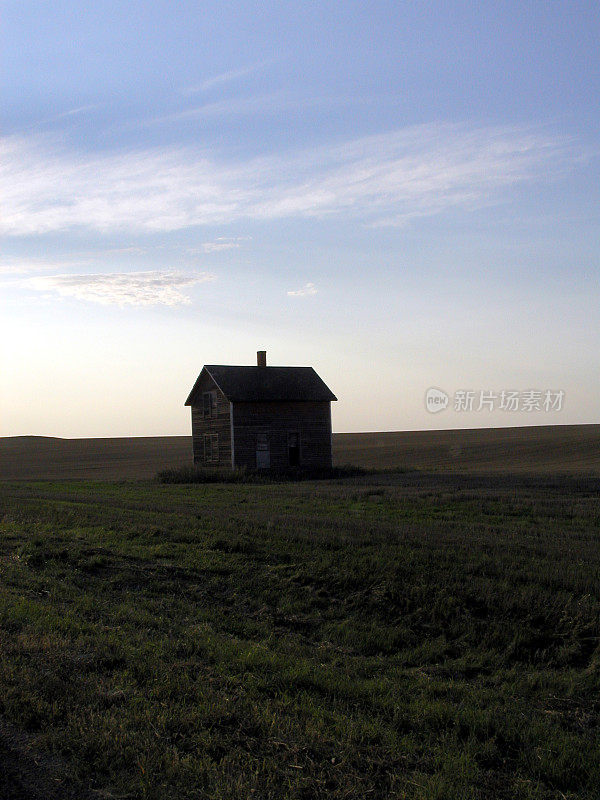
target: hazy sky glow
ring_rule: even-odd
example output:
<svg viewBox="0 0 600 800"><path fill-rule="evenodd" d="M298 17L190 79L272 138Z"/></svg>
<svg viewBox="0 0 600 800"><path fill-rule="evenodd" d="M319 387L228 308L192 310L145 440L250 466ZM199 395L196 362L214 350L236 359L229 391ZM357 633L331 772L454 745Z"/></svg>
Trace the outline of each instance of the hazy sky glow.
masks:
<svg viewBox="0 0 600 800"><path fill-rule="evenodd" d="M3 121L0 149L2 196L0 435L121 436L189 433L189 410L182 405L203 363L254 363L256 349L267 349L270 364L312 364L340 398L334 409L334 430L380 430L596 422L600 384L599 179L600 11L594 2L303 3L81 2L2 1ZM478 410L480 391L563 390L561 411ZM451 395L447 411L428 414L423 397L432 385ZM453 410L455 391L474 391L473 411Z"/></svg>

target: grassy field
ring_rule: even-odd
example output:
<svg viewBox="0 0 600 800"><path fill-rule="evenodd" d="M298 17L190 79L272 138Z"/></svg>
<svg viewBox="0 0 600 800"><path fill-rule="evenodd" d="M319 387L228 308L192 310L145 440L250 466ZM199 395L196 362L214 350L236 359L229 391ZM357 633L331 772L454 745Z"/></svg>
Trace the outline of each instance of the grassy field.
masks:
<svg viewBox="0 0 600 800"><path fill-rule="evenodd" d="M573 425L464 430L333 434L334 464L352 464L364 467L457 471L475 473L505 472L570 473L591 472L600 476L600 425ZM0 437L0 478L17 480L40 479L64 480L74 478L108 480L151 478L161 469L177 467L191 461L191 437L150 437L87 439L59 439L48 437Z"/></svg>
<svg viewBox="0 0 600 800"><path fill-rule="evenodd" d="M0 485L0 791L2 798L340 798L482 798L598 798L600 782L600 481L597 476L489 475L405 472L317 482L261 484L162 485L149 482L7 482Z"/></svg>

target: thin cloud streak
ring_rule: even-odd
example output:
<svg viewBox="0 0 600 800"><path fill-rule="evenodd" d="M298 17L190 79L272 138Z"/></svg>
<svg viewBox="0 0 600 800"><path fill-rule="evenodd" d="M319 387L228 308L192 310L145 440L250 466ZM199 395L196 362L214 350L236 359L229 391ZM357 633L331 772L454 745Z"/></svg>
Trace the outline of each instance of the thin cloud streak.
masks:
<svg viewBox="0 0 600 800"><path fill-rule="evenodd" d="M317 294L318 290L313 282L307 282L305 286L300 289L287 291L287 296L297 296L301 297L310 296Z"/></svg>
<svg viewBox="0 0 600 800"><path fill-rule="evenodd" d="M97 109L102 107L102 105L97 103L76 107L55 115L38 120L24 127L22 130L26 131L39 130L56 122L66 119L75 117Z"/></svg>
<svg viewBox="0 0 600 800"><path fill-rule="evenodd" d="M171 306L190 303L191 299L181 291L195 284L214 280L216 276L204 272L188 273L172 271L148 271L143 272L72 275L57 275L31 278L23 282L23 286L37 291L55 293L61 296L107 305L136 306L166 305Z"/></svg>
<svg viewBox="0 0 600 800"><path fill-rule="evenodd" d="M33 257L14 257L0 260L0 274L9 275L20 275L41 272L55 271L59 269L80 268L90 261L88 259L50 260Z"/></svg>
<svg viewBox="0 0 600 800"><path fill-rule="evenodd" d="M301 99L292 98L287 96L282 92L274 92L266 94L251 95L244 97L237 96L204 103L198 106L147 119L140 122L127 123L126 128L149 128L177 123L222 118L244 116L278 116L286 112L298 112L321 107L346 106L364 104L365 100L355 96L349 97L316 97Z"/></svg>
<svg viewBox="0 0 600 800"><path fill-rule="evenodd" d="M100 232L160 232L247 220L344 217L368 225L402 225L414 218L435 215L456 207L468 209L503 200L506 190L528 181L545 180L565 172L583 155L572 143L525 128L470 128L466 126L431 124L290 154L250 159L245 162L220 162L200 151L181 147L158 148L117 154L87 155L70 153L41 137L7 137L1 142L2 182L5 191L0 231L7 235L22 236L84 228Z"/></svg>
<svg viewBox="0 0 600 800"><path fill-rule="evenodd" d="M201 250L204 253L209 253L241 248L242 242L249 241L251 237L241 237L218 237L216 240L202 243ZM189 251L192 252L197 252L196 248Z"/></svg>
<svg viewBox="0 0 600 800"><path fill-rule="evenodd" d="M180 90L181 94L188 95L209 91L215 87L227 84L246 77L274 63L274 59L247 66L242 68L230 70L213 76L207 79L195 86L186 87Z"/></svg>

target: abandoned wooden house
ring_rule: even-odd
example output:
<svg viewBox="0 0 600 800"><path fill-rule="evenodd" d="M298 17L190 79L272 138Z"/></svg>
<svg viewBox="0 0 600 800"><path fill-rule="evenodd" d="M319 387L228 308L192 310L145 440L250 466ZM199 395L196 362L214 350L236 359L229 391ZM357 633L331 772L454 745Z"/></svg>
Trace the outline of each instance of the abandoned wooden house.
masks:
<svg viewBox="0 0 600 800"><path fill-rule="evenodd" d="M194 463L211 467L285 470L291 468L330 468L332 463L331 438L331 402L337 399L312 367L266 367L266 351L258 351L257 366L204 365L184 405L191 406Z"/></svg>

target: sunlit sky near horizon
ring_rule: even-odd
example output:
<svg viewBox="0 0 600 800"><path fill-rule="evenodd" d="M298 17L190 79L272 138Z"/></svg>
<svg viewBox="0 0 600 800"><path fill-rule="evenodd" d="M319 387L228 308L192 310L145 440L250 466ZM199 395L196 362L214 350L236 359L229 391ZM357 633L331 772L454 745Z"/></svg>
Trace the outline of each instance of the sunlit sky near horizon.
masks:
<svg viewBox="0 0 600 800"><path fill-rule="evenodd" d="M189 410L182 405L203 363L254 364L256 349L267 349L269 364L312 365L339 398L333 409L334 431L360 431L598 422L600 337L600 5L596 2L138 2L2 1L1 5L2 115L0 435L109 436L189 434ZM498 408L501 391L564 391L561 410L504 411ZM446 411L429 414L423 401L428 387L442 388L451 397ZM454 398L461 389L474 391L473 410L454 410ZM480 391L498 394L498 402L478 410Z"/></svg>

